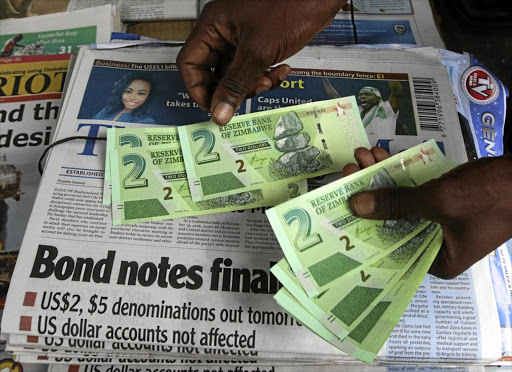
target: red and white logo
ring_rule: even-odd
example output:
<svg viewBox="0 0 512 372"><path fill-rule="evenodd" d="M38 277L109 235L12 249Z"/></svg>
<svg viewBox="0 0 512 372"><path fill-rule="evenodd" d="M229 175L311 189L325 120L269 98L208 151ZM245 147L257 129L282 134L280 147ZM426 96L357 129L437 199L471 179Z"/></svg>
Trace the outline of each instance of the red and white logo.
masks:
<svg viewBox="0 0 512 372"><path fill-rule="evenodd" d="M491 103L499 97L499 87L494 78L481 66L472 66L465 71L462 77L461 82L464 93L472 102L483 105Z"/></svg>

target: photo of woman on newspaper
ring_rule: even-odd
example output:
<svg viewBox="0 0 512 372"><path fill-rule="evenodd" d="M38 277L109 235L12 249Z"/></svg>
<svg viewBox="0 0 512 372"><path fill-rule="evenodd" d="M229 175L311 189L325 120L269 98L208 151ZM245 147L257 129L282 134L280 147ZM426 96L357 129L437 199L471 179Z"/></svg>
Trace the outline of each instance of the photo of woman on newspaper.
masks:
<svg viewBox="0 0 512 372"><path fill-rule="evenodd" d="M155 120L148 114L152 105L153 100L156 95L154 81L151 75L138 72L130 72L114 83L111 95L108 100L106 106L101 109L93 118L93 119L145 124L155 124Z"/></svg>

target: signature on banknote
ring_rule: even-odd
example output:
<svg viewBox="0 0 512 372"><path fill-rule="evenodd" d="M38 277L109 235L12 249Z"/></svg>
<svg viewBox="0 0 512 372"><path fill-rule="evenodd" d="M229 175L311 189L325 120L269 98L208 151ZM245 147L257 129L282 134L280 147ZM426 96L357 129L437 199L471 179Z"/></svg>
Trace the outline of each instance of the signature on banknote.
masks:
<svg viewBox="0 0 512 372"><path fill-rule="evenodd" d="M263 166L267 160L269 158L267 157L258 157L258 156L256 153L254 156L250 158L249 163L250 165L254 167L257 166Z"/></svg>
<svg viewBox="0 0 512 372"><path fill-rule="evenodd" d="M357 239L364 240L361 238L365 238L368 237L372 234L373 228L373 226L363 227L362 227L358 224L356 227L355 235Z"/></svg>

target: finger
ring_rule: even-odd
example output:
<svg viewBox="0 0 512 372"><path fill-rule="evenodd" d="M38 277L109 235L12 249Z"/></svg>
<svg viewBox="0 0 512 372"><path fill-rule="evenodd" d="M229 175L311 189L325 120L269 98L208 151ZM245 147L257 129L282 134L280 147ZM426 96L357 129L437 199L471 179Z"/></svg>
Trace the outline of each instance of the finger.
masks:
<svg viewBox="0 0 512 372"><path fill-rule="evenodd" d="M438 219L439 214L433 201L435 200L425 188L421 186L419 187L408 187L386 188L364 192L353 196L350 201L350 207L355 214L361 217L372 219L380 219L384 220L416 217L423 218L434 221Z"/></svg>
<svg viewBox="0 0 512 372"><path fill-rule="evenodd" d="M204 26L198 24L180 51L177 57L177 63L184 82L185 86L191 97L203 110L209 111L213 87L216 85L216 75L211 69L217 65L222 53L226 48L226 42L219 33L216 32L214 28Z"/></svg>
<svg viewBox="0 0 512 372"><path fill-rule="evenodd" d="M361 168L357 165L353 163L348 163L342 170L342 176L344 177L354 173L360 170Z"/></svg>
<svg viewBox="0 0 512 372"><path fill-rule="evenodd" d="M260 94L272 88L272 82L269 78L265 76L261 76L261 77L256 78L254 82L252 83L248 89L248 93L246 94L246 98L250 98L254 96L255 95Z"/></svg>
<svg viewBox="0 0 512 372"><path fill-rule="evenodd" d="M370 150L376 162L379 162L388 158L391 156L389 152L380 147L374 147Z"/></svg>
<svg viewBox="0 0 512 372"><path fill-rule="evenodd" d="M463 271L454 271L454 268L458 268L459 264L458 261L454 263L450 256L450 252L444 240L443 243L439 251L431 265L428 271L428 273L442 279L453 279Z"/></svg>
<svg viewBox="0 0 512 372"><path fill-rule="evenodd" d="M255 95L260 94L266 91L271 89L275 89L281 85L291 71L291 68L287 65L281 65L274 68L269 71L263 76L256 78L254 82L250 86L246 95L247 99Z"/></svg>
<svg viewBox="0 0 512 372"><path fill-rule="evenodd" d="M291 72L291 68L290 66L286 64L282 64L273 68L268 72L265 75L271 80L272 84L272 85L271 89L275 89L278 88Z"/></svg>
<svg viewBox="0 0 512 372"><path fill-rule="evenodd" d="M354 156L358 164L361 168L366 168L375 164L376 162L374 157L371 151L363 147L362 147L355 149Z"/></svg>
<svg viewBox="0 0 512 372"><path fill-rule="evenodd" d="M263 75L267 66L263 60L254 54L243 49L239 48L230 66L216 88L211 101L210 107L212 120L219 125L224 125L228 123L243 100L248 92L251 85L257 78Z"/></svg>

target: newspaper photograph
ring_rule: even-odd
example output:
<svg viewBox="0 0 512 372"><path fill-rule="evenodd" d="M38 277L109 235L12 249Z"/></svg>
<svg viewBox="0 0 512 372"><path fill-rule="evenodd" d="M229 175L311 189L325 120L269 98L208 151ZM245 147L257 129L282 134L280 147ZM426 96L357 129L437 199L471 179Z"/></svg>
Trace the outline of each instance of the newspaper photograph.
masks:
<svg viewBox="0 0 512 372"><path fill-rule="evenodd" d="M102 345L125 343L165 348L195 348L211 354L223 350L249 354L253 360L280 358L342 362L355 360L318 338L283 311L271 297L281 287L269 269L284 256L262 209L113 227L109 207L102 204L106 142L91 140L71 141L55 147L48 158L34 209L18 260L22 269L15 270L2 323L3 336L18 337L17 347L33 347L47 342L72 347L72 340L89 341L87 351L104 352ZM374 95L378 89L389 116L394 115L395 134L387 128L374 132L373 143L386 139L393 153L434 136L444 147L449 159L463 161L465 152L446 71L435 55L392 51L379 55L380 65L361 62L374 60L366 50L324 54L322 67L305 52L288 61L295 71L278 90L257 96L240 107L243 113L327 96L323 78L327 78L333 88L352 90L364 112L365 100L358 94L364 86ZM378 356L378 361L460 364L483 363L497 359L502 349L488 262L484 260L453 281L443 281L428 276L399 324ZM185 123L195 121L186 117L188 98L182 84L166 84L150 110L134 119L105 108L117 82L142 81L133 77L121 80L127 74L146 71L157 83L174 73L179 82L179 72L171 67L177 52L176 48L148 48L135 50L95 51L84 48L79 52L55 140L78 135L104 138L107 128L165 124L159 112L170 112ZM415 77L433 79L436 83L434 106L450 124L433 131L422 128ZM341 84L335 79L344 79L338 67L365 75L351 77L362 85ZM90 80L98 81L105 77L104 86L96 91ZM441 109L436 107L436 93L443 104ZM144 121L149 124L132 124L131 119ZM404 129L397 130L399 120L404 123ZM310 96L300 95L305 86Z"/></svg>

